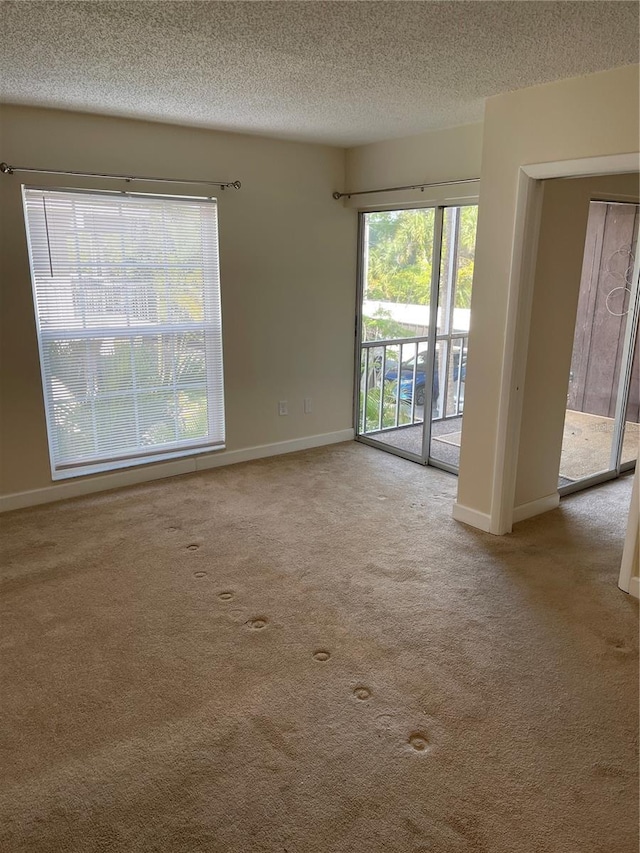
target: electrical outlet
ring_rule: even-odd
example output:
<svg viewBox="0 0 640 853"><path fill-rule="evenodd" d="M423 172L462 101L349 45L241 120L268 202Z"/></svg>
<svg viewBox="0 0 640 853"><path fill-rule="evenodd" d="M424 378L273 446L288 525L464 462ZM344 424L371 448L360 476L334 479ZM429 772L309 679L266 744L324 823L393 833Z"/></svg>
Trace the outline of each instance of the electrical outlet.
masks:
<svg viewBox="0 0 640 853"><path fill-rule="evenodd" d="M278 404L278 413L280 416L284 416L288 415L288 402L285 400L280 400Z"/></svg>
<svg viewBox="0 0 640 853"><path fill-rule="evenodd" d="M304 414L311 414L312 412L312 399L310 398L304 398L303 407Z"/></svg>

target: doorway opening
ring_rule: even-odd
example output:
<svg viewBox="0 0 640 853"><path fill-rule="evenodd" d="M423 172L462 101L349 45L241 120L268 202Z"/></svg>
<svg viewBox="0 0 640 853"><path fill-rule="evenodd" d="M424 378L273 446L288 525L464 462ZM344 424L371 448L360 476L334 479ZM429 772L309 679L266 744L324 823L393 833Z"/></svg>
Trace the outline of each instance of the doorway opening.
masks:
<svg viewBox="0 0 640 853"><path fill-rule="evenodd" d="M559 482L559 494L566 494L615 477L636 466L640 433L640 378L638 332L639 303L638 230L640 223L640 205L627 202L594 201L590 203L565 419Z"/></svg>
<svg viewBox="0 0 640 853"><path fill-rule="evenodd" d="M430 464L457 474L459 464L478 205L468 204L360 213L360 269L358 323L356 418L355 429L358 440L425 465Z"/></svg>

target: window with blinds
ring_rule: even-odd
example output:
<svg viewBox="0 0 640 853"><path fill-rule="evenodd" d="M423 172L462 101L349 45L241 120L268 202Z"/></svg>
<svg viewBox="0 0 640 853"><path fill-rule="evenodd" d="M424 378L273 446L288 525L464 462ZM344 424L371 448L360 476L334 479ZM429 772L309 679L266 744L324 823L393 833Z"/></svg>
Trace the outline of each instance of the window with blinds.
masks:
<svg viewBox="0 0 640 853"><path fill-rule="evenodd" d="M221 316L216 201L210 200L104 192L23 188L51 465L53 480L223 448L225 439Z"/></svg>

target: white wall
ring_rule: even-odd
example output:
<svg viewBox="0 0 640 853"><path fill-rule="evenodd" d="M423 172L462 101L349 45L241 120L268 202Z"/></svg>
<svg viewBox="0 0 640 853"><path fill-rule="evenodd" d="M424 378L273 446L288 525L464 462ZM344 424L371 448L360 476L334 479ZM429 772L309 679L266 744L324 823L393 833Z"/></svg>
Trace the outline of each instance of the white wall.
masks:
<svg viewBox="0 0 640 853"><path fill-rule="evenodd" d="M0 160L16 165L157 176L242 180L242 190L217 193L219 203L228 459L239 458L234 452L251 447L348 431L352 428L353 336L355 301L356 215L331 198L334 190L344 188L345 153L342 149L130 120L4 105L1 110ZM3 238L1 260L0 365L0 495L67 486L51 484L26 243L19 184L72 186L115 187L113 182L16 174L0 177L0 220ZM202 188L144 184L146 191L202 193ZM278 417L277 400L288 399L290 416ZM313 414L303 415L303 397L313 398ZM87 488L99 488L101 478L81 478Z"/></svg>
<svg viewBox="0 0 640 853"><path fill-rule="evenodd" d="M638 102L639 90L638 65L522 90L487 100L482 148L481 191L472 310L458 497L455 514L459 519L499 534L510 529L513 506L522 393L527 367L529 317L526 308L530 296L520 272L520 233L525 181L520 167L597 157L599 162L616 155L625 155L640 151Z"/></svg>
<svg viewBox="0 0 640 853"><path fill-rule="evenodd" d="M363 145L347 150L345 190L366 190L433 182L452 181L479 177L481 164L482 124L473 124L414 136ZM462 202L477 198L477 183L439 188L358 196L345 200L345 205L362 209L414 204L421 205Z"/></svg>

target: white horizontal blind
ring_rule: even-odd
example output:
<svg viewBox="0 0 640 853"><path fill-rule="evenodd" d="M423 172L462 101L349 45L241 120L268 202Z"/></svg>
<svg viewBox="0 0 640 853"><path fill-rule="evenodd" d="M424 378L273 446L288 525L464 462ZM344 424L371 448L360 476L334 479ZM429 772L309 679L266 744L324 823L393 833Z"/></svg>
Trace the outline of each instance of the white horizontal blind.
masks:
<svg viewBox="0 0 640 853"><path fill-rule="evenodd" d="M132 195L117 193L23 188L53 479L57 479L224 447L224 419L222 343L216 202L208 200Z"/></svg>

